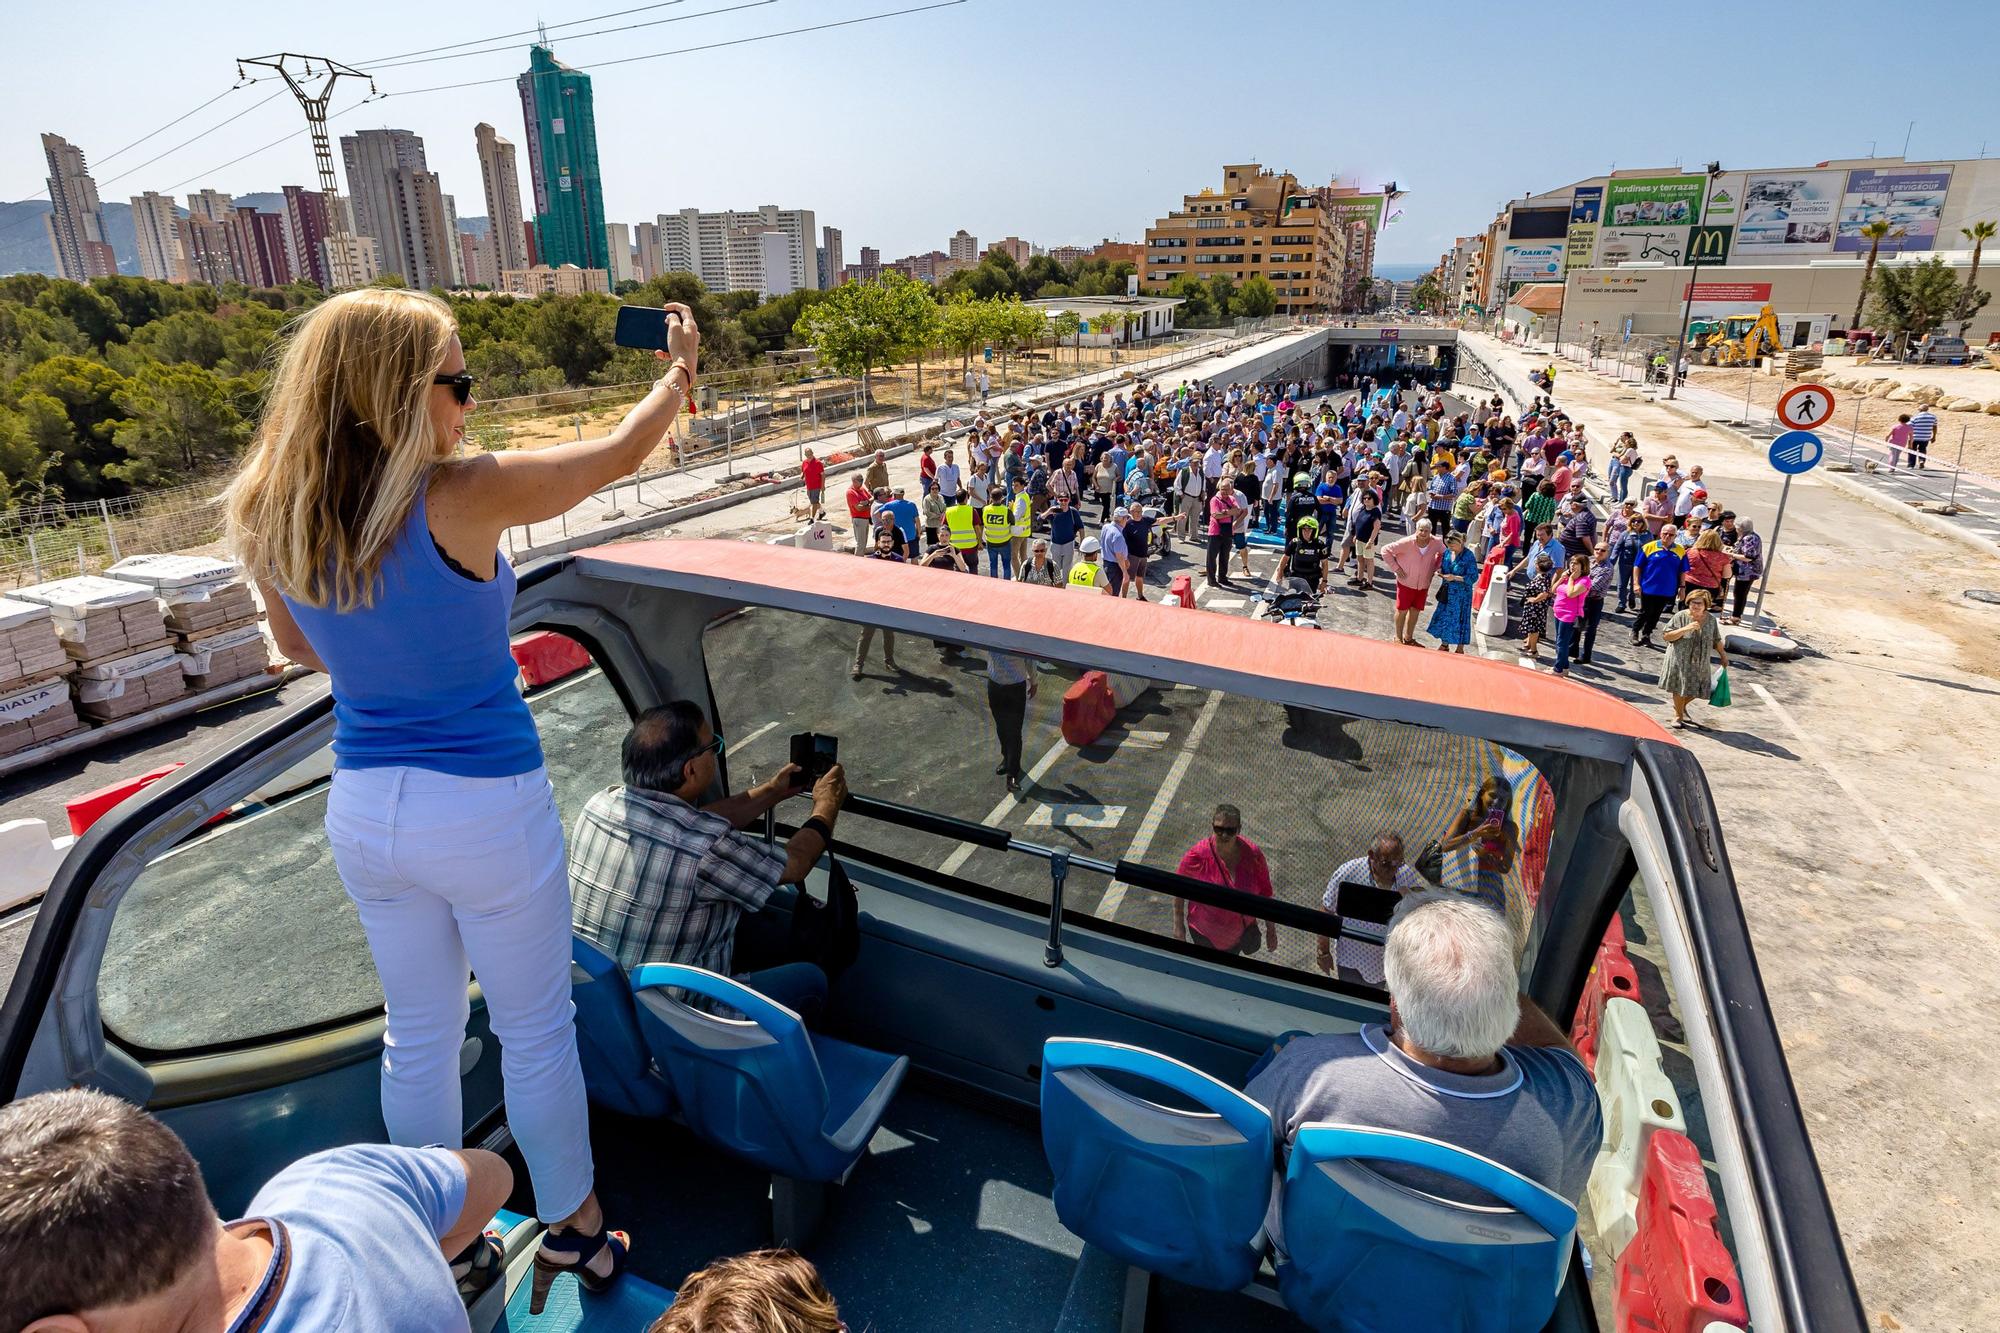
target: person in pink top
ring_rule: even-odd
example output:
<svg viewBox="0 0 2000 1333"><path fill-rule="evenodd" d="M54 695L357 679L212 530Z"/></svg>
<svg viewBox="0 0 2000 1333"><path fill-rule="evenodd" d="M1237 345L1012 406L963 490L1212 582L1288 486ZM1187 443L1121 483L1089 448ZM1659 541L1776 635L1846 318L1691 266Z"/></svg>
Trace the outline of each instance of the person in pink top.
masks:
<svg viewBox="0 0 2000 1333"><path fill-rule="evenodd" d="M1885 437L1889 445L1890 467L1892 471L1899 465L1903 452L1909 446L1913 432L1910 415L1906 413L1899 416L1896 424L1890 428Z"/></svg>
<svg viewBox="0 0 2000 1333"><path fill-rule="evenodd" d="M1267 898L1274 896L1268 864L1257 844L1242 835L1242 815L1235 805L1219 804L1211 819L1211 835L1194 844L1182 857L1176 870L1182 876ZM1259 947L1258 919L1249 915L1175 898L1175 934L1181 940L1193 937L1222 953L1253 954ZM1275 953L1277 946L1276 925L1267 921L1262 932L1264 948Z"/></svg>
<svg viewBox="0 0 2000 1333"><path fill-rule="evenodd" d="M1590 555L1578 553L1569 557L1564 569L1554 582L1551 612L1556 620L1556 656L1554 675L1567 675L1592 589Z"/></svg>
<svg viewBox="0 0 2000 1333"><path fill-rule="evenodd" d="M1390 568L1396 579L1396 606L1394 622L1397 641L1414 647L1416 622L1426 603L1430 584L1437 574L1444 557L1444 544L1434 536L1430 520L1424 519L1417 522L1414 534L1384 546L1379 554L1382 562Z"/></svg>

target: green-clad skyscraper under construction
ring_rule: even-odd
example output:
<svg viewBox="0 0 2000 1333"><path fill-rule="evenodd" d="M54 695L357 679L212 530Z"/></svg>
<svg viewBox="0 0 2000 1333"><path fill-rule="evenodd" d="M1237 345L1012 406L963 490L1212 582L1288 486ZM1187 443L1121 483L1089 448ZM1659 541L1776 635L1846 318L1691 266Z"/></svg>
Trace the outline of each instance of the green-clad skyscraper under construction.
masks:
<svg viewBox="0 0 2000 1333"><path fill-rule="evenodd" d="M531 46L531 69L516 80L523 108L535 208L535 245L538 261L555 268L569 263L581 268L609 269L609 260L595 130L591 77L561 64L544 45Z"/></svg>

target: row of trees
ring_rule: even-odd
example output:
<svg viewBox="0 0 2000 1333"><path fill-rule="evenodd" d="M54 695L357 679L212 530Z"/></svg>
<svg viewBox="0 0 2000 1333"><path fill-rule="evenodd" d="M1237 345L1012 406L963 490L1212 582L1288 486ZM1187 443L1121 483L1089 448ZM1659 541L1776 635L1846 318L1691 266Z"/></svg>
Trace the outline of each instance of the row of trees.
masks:
<svg viewBox="0 0 2000 1333"><path fill-rule="evenodd" d="M1906 266L1896 265L1878 272L1876 267L1882 243L1902 235L1888 220L1877 220L1860 227L1860 236L1870 242L1850 329L1862 327L1864 306L1872 323L1888 335L1921 338L1949 322L1969 323L1988 302L1991 294L1980 289L1978 282L1984 242L1997 234L1994 220L1976 221L1959 231L1972 250L1971 265L1963 286L1940 257L1934 256L1926 263Z"/></svg>

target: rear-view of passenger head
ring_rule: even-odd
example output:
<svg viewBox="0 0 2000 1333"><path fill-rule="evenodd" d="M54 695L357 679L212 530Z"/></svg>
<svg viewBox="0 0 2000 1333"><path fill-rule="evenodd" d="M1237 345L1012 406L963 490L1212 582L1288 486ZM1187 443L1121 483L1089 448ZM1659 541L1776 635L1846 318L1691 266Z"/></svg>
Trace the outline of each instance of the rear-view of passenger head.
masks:
<svg viewBox="0 0 2000 1333"><path fill-rule="evenodd" d="M1445 893L1428 893L1405 899L1394 915L1384 952L1384 975L1403 1037L1422 1050L1436 1056L1457 1059L1487 1059L1496 1054L1515 1030L1519 1017L1519 991L1511 931L1503 915L1476 899Z"/></svg>
<svg viewBox="0 0 2000 1333"><path fill-rule="evenodd" d="M213 1249L218 1222L196 1161L170 1129L131 1104L98 1091L70 1090L37 1094L0 1109L0 1307L0 1329L17 1330L43 1318L122 1306L167 1290Z"/></svg>
<svg viewBox="0 0 2000 1333"><path fill-rule="evenodd" d="M648 1333L842 1333L845 1328L835 1302L812 1263L789 1248L757 1251L719 1261L685 1278L670 1308L652 1325Z"/></svg>

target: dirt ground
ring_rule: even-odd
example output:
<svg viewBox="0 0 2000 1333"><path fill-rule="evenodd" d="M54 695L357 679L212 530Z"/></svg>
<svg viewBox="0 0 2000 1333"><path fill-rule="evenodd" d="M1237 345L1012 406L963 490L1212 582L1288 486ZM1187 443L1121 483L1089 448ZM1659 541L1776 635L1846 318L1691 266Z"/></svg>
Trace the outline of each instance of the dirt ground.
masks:
<svg viewBox="0 0 2000 1333"><path fill-rule="evenodd" d="M1867 364L1847 356L1827 357L1820 377L1887 379L1903 385L1929 385L1944 391L1948 398L1970 397L1984 404L2000 402L2000 372L1981 365L1964 367ZM1939 439L1932 445L1932 456L1955 462L1962 429L1965 435L1964 467L1989 476L2000 475L2000 416L1981 412L1953 412L1939 409ZM1914 402L1895 402L1836 387L1840 402L1829 428L1844 442L1845 432L1854 427L1859 406L1859 431L1863 439L1882 439L1899 414L1916 411ZM1752 405L1768 416L1778 395L1795 382L1737 368L1692 367L1689 382L1742 401L1747 376L1751 378Z"/></svg>
<svg viewBox="0 0 2000 1333"><path fill-rule="evenodd" d="M1686 740L1710 777L1767 989L1870 1319L1882 1330L1990 1330L2000 1323L2000 1124L2000 998L2000 899L1989 888L2000 876L2000 795L1993 756L2000 747L2000 610L1965 599L1965 588L2000 589L2000 563L1807 477L1795 483L1775 561L1769 606L1810 651L1803 660L1746 670L1735 708L1708 714L1714 728ZM1760 455L1717 432L1683 423L1619 387L1577 371L1563 378L1556 398L1602 439L1632 428L1650 464L1670 452L1705 467L1713 489L1769 532L1779 482ZM1524 372L1529 361L1511 350L1499 354Z"/></svg>

